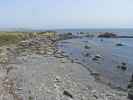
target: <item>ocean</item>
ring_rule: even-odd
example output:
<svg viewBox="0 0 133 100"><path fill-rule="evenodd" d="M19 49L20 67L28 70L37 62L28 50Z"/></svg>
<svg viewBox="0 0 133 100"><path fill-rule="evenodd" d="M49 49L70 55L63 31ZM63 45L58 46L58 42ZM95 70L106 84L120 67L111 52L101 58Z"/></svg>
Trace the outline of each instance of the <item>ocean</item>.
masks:
<svg viewBox="0 0 133 100"><path fill-rule="evenodd" d="M133 37L133 28L124 28L112 29L114 28L110 29L106 29L108 28L102 29L92 29L88 28L90 29L55 29L54 31L61 33L68 32L76 33L79 32L113 32L117 33L121 35L132 35Z"/></svg>

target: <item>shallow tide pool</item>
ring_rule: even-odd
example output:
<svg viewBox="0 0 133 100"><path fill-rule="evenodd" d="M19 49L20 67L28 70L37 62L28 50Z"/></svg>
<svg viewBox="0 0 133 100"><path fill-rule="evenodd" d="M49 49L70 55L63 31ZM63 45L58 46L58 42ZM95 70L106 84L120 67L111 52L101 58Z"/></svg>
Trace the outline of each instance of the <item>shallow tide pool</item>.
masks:
<svg viewBox="0 0 133 100"><path fill-rule="evenodd" d="M128 82L133 72L133 47L132 42L133 44L133 40L132 38L116 39L109 38L107 39L93 38L89 38L83 37L85 38L72 39L61 41L59 42L58 46L61 50L65 52L66 55L69 55L69 57L82 63L88 67L99 73L104 77L109 80L114 87L120 87L126 89ZM123 63L123 62L126 63L127 70L123 70L117 67ZM98 55L102 57L97 61L94 61L93 58ZM116 46L117 43L121 43L124 45L122 46ZM86 46L90 47L87 49L84 47Z"/></svg>

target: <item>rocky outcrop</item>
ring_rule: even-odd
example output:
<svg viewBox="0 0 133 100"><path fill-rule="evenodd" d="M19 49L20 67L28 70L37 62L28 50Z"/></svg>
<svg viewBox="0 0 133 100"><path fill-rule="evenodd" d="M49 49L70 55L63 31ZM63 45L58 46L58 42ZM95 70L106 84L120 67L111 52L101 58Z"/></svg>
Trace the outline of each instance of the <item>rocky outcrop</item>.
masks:
<svg viewBox="0 0 133 100"><path fill-rule="evenodd" d="M69 32L67 33L65 33L59 34L57 40L63 40L75 38L77 38L79 37L72 34L74 33Z"/></svg>
<svg viewBox="0 0 133 100"><path fill-rule="evenodd" d="M52 42L54 41L46 38L35 38L33 39L22 41L18 44L17 49L18 53L24 52L25 53L30 53L28 52L39 54L44 54L45 55L46 54L51 55L55 53L56 49L55 45L56 47L56 42Z"/></svg>
<svg viewBox="0 0 133 100"><path fill-rule="evenodd" d="M116 38L118 36L116 34L108 32L104 32L106 33L99 34L98 37L109 38Z"/></svg>

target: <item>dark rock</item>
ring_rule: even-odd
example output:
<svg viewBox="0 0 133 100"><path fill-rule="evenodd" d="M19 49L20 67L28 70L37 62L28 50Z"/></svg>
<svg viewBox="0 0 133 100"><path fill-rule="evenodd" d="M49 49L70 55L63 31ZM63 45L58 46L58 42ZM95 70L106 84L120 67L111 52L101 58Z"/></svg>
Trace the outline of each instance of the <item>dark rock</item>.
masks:
<svg viewBox="0 0 133 100"><path fill-rule="evenodd" d="M80 32L79 34L86 34L84 32Z"/></svg>
<svg viewBox="0 0 133 100"><path fill-rule="evenodd" d="M91 54L87 53L86 52L85 57L87 57Z"/></svg>
<svg viewBox="0 0 133 100"><path fill-rule="evenodd" d="M74 63L74 61L75 60L71 59L71 63Z"/></svg>
<svg viewBox="0 0 133 100"><path fill-rule="evenodd" d="M120 63L125 66L127 64L124 62Z"/></svg>
<svg viewBox="0 0 133 100"><path fill-rule="evenodd" d="M90 53L86 52L82 52L82 54L85 58L86 57L90 56Z"/></svg>
<svg viewBox="0 0 133 100"><path fill-rule="evenodd" d="M87 46L84 46L85 49L90 49L92 47L85 45Z"/></svg>
<svg viewBox="0 0 133 100"><path fill-rule="evenodd" d="M70 32L68 32L67 35L74 35Z"/></svg>
<svg viewBox="0 0 133 100"><path fill-rule="evenodd" d="M95 58L102 58L102 56L98 55L96 55Z"/></svg>
<svg viewBox="0 0 133 100"><path fill-rule="evenodd" d="M127 88L129 89L133 87L133 81L132 83L133 80L131 80L128 85Z"/></svg>
<svg viewBox="0 0 133 100"><path fill-rule="evenodd" d="M117 43L116 46L123 46L125 45L121 43Z"/></svg>
<svg viewBox="0 0 133 100"><path fill-rule="evenodd" d="M125 71L127 70L127 66L125 65L128 65L124 62L121 63L121 64L117 66L117 68L122 70Z"/></svg>
<svg viewBox="0 0 133 100"><path fill-rule="evenodd" d="M131 79L128 84L128 88L127 86L128 90L128 98L131 100L133 100L133 75L132 73Z"/></svg>
<svg viewBox="0 0 133 100"><path fill-rule="evenodd" d="M61 53L57 53L59 52L55 53L54 52L54 56L57 58L64 58L65 56Z"/></svg>
<svg viewBox="0 0 133 100"><path fill-rule="evenodd" d="M102 56L98 55L97 55L93 57L92 60L97 61L100 59L102 59Z"/></svg>
<svg viewBox="0 0 133 100"><path fill-rule="evenodd" d="M91 58L93 59L91 60L98 61L98 59L94 57L95 58Z"/></svg>
<svg viewBox="0 0 133 100"><path fill-rule="evenodd" d="M105 32L105 33L98 35L98 37L111 38L116 38L118 36L116 34L108 32Z"/></svg>
<svg viewBox="0 0 133 100"><path fill-rule="evenodd" d="M127 67L125 66L121 66L121 68L123 71L127 70Z"/></svg>
<svg viewBox="0 0 133 100"><path fill-rule="evenodd" d="M94 76L98 76L101 75L97 72L92 72L91 75Z"/></svg>
<svg viewBox="0 0 133 100"><path fill-rule="evenodd" d="M128 90L128 98L131 100L133 100L133 88L132 88Z"/></svg>
<svg viewBox="0 0 133 100"><path fill-rule="evenodd" d="M70 33L59 34L58 37L59 39L57 40L64 40L69 39L76 38L76 36L69 32Z"/></svg>
<svg viewBox="0 0 133 100"><path fill-rule="evenodd" d="M132 83L133 81L133 73L131 77Z"/></svg>
<svg viewBox="0 0 133 100"><path fill-rule="evenodd" d="M63 94L68 97L73 98L73 95L67 91L65 89L63 93Z"/></svg>
<svg viewBox="0 0 133 100"><path fill-rule="evenodd" d="M92 72L91 75L95 77L94 78L97 80L101 80L99 79L101 78L99 73L97 72Z"/></svg>
<svg viewBox="0 0 133 100"><path fill-rule="evenodd" d="M117 68L120 69L122 67L119 65L117 65Z"/></svg>

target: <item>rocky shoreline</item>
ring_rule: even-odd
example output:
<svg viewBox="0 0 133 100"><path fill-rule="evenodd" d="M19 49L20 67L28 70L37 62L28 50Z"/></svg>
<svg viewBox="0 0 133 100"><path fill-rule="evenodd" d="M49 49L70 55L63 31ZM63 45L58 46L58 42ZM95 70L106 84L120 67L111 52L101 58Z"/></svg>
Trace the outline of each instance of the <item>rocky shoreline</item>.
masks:
<svg viewBox="0 0 133 100"><path fill-rule="evenodd" d="M128 100L127 97L127 93L123 91L119 91L114 89L112 89L107 85L96 81L95 77L95 73L92 73L88 68L88 70L79 63L69 59L63 55L62 51L56 48L56 46L57 42L54 40L50 38L43 36L45 37L37 37L30 39L22 41L16 45L9 46L5 46L1 47L0 51L0 100Z"/></svg>

